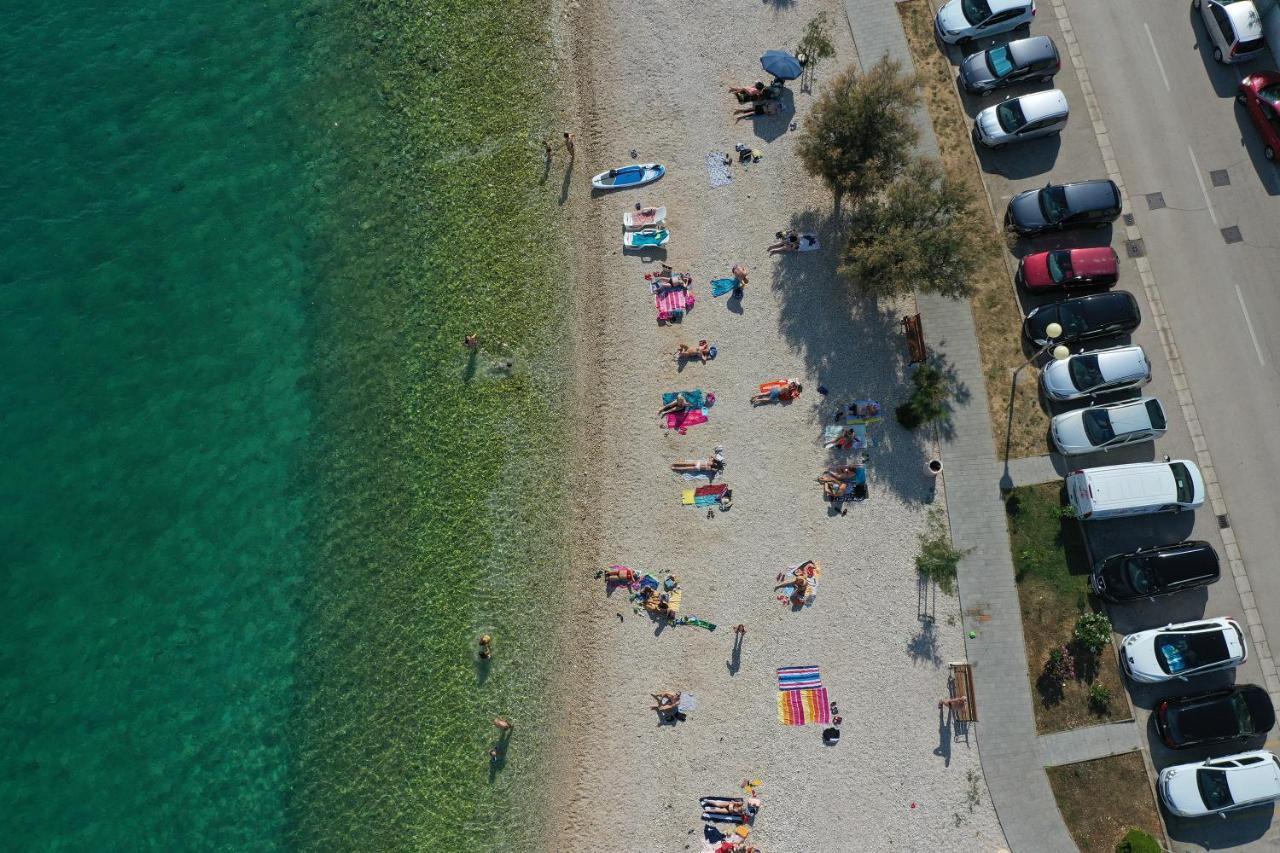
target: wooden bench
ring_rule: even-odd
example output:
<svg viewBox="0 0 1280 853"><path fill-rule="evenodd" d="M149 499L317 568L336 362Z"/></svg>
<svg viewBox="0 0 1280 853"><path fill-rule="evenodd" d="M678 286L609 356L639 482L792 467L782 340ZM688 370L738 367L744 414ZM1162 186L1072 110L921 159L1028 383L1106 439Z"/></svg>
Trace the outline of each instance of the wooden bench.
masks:
<svg viewBox="0 0 1280 853"><path fill-rule="evenodd" d="M902 322L909 350L909 364L923 363L927 357L927 349L924 341L920 314L904 316Z"/></svg>
<svg viewBox="0 0 1280 853"><path fill-rule="evenodd" d="M951 662L949 666L953 677L955 698L964 700L955 710L955 717L961 722L974 722L978 721L976 703L976 693L971 665L966 662Z"/></svg>

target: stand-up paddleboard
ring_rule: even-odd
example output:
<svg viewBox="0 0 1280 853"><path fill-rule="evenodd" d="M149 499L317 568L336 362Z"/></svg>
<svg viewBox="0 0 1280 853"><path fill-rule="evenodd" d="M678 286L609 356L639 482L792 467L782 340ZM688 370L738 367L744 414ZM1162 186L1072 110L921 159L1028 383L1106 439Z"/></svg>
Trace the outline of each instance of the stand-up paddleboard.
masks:
<svg viewBox="0 0 1280 853"><path fill-rule="evenodd" d="M660 227L664 225L667 211L666 206L660 207L649 207L634 211L624 212L623 217L624 229L629 230L638 230L651 227Z"/></svg>
<svg viewBox="0 0 1280 853"><path fill-rule="evenodd" d="M634 164L609 170L596 175L592 180L593 187L597 189L608 190L641 186L657 180L665 174L665 166L654 164Z"/></svg>
<svg viewBox="0 0 1280 853"><path fill-rule="evenodd" d="M669 231L665 229L648 229L641 231L629 232L624 235L624 247L631 249L661 247L669 241Z"/></svg>

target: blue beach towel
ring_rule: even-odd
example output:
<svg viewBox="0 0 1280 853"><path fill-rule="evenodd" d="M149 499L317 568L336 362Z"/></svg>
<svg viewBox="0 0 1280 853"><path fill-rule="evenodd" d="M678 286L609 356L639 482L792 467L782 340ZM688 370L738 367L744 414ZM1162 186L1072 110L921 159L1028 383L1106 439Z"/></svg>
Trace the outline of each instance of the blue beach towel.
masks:
<svg viewBox="0 0 1280 853"><path fill-rule="evenodd" d="M675 401L677 394L682 394L691 408L701 408L704 404L704 392L700 389L677 392L664 392L663 397L663 404L668 405Z"/></svg>
<svg viewBox="0 0 1280 853"><path fill-rule="evenodd" d="M714 298L723 295L732 291L737 283L735 278L721 278L711 280L712 294Z"/></svg>

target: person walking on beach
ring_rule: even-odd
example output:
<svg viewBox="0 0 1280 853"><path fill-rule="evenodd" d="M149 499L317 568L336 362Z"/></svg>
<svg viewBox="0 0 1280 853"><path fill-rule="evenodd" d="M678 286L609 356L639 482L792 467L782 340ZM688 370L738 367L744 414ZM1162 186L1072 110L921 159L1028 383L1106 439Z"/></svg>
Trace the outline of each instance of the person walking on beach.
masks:
<svg viewBox="0 0 1280 853"><path fill-rule="evenodd" d="M547 162L551 162L553 155L553 150L552 145L549 139L544 139L545 158Z"/></svg>
<svg viewBox="0 0 1280 853"><path fill-rule="evenodd" d="M509 735L513 730L513 724L501 717L495 717L493 723L495 726L504 732L504 736Z"/></svg>
<svg viewBox="0 0 1280 853"><path fill-rule="evenodd" d="M568 132L563 133L566 148L572 161L575 156L575 134Z"/></svg>
<svg viewBox="0 0 1280 853"><path fill-rule="evenodd" d="M492 639L490 635L484 634L479 639L479 658L486 661L491 659L492 655Z"/></svg>

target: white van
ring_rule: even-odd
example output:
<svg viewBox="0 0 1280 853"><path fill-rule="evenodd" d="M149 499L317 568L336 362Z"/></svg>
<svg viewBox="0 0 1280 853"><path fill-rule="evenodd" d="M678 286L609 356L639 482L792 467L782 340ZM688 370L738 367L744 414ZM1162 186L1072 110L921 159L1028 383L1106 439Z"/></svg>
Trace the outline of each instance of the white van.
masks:
<svg viewBox="0 0 1280 853"><path fill-rule="evenodd" d="M1068 498L1078 517L1083 520L1100 520L1125 516L1199 508L1205 501L1205 484L1197 466L1189 460L1175 460L1168 462L1139 463L1073 470L1066 478Z"/></svg>

